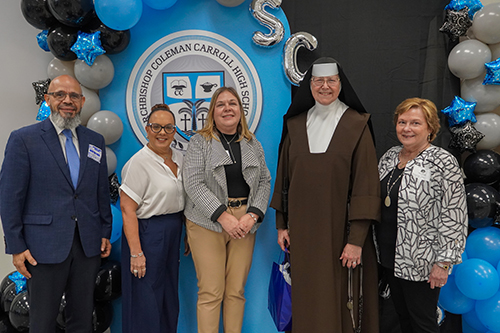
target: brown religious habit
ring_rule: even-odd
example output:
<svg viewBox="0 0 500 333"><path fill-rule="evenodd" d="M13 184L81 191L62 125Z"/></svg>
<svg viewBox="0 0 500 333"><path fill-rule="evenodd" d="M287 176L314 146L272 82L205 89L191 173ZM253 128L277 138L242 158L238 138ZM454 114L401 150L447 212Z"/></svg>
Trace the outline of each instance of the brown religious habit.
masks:
<svg viewBox="0 0 500 333"><path fill-rule="evenodd" d="M312 154L309 150L306 126L307 111L288 120L288 132L282 147L271 206L277 210L276 224L278 229L289 229L291 244L292 296L292 332L379 333L377 260L372 236L371 223L380 219L380 184L378 176L376 153L368 124L369 114L361 113L349 108L341 118L325 153ZM349 269L341 265L340 256L347 242L351 244L362 246L362 269L358 266L349 273ZM289 180L288 203L288 226L283 217L282 200L283 180L287 174ZM352 312L348 307L348 297L352 295L353 305ZM362 309L358 306L362 289ZM362 272L362 288L360 288L360 276ZM353 283L348 283L350 275Z"/></svg>

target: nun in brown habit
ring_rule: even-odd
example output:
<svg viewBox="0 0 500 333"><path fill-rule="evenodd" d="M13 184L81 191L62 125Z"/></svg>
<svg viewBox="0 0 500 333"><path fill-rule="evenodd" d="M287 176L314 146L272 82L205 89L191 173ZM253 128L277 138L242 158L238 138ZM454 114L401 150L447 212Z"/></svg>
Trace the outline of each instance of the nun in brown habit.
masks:
<svg viewBox="0 0 500 333"><path fill-rule="evenodd" d="M365 110L337 61L331 58L321 58L313 63L301 84L285 116L274 192L271 205L276 211L276 224L278 231L278 242L283 249L289 246L291 254L292 284L292 333L314 332L379 332L378 313L378 282L376 254L372 237L371 224L379 222L381 205L377 163L369 114Z"/></svg>

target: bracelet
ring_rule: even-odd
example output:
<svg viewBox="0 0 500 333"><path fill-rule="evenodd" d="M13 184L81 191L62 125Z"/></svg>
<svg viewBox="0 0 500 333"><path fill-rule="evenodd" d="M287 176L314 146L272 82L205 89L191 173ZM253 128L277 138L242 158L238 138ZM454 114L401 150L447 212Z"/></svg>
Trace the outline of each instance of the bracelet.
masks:
<svg viewBox="0 0 500 333"><path fill-rule="evenodd" d="M132 255L131 253L130 257L133 258L137 258L143 256L143 252L141 252L136 255Z"/></svg>
<svg viewBox="0 0 500 333"><path fill-rule="evenodd" d="M449 267L449 265L443 264L439 262L434 263L439 267L447 271L448 271Z"/></svg>
<svg viewBox="0 0 500 333"><path fill-rule="evenodd" d="M256 216L252 213L248 213L254 220L256 224L258 220Z"/></svg>

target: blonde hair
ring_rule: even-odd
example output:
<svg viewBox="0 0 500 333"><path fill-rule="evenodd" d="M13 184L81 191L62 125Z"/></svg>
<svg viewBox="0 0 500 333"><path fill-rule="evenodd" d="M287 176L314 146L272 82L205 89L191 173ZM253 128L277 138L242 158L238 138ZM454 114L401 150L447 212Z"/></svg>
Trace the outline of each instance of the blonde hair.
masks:
<svg viewBox="0 0 500 333"><path fill-rule="evenodd" d="M241 100L235 88L231 87L221 87L216 90L212 96L207 117L207 119L203 128L197 132L204 137L207 141L213 139L220 141L218 136L214 118L215 105L220 94L227 91L233 95L237 99L240 110L240 121L237 127L237 132L240 136L236 142L240 141L244 138L250 141L253 137L253 135L250 131L247 124L244 109L243 109Z"/></svg>
<svg viewBox="0 0 500 333"><path fill-rule="evenodd" d="M437 134L440 129L440 123L436 106L431 100L425 99L415 97L413 98L409 98L400 103L396 108L394 115L394 125L397 125L398 117L412 108L417 108L421 109L423 113L430 131L429 142L431 142L436 138Z"/></svg>

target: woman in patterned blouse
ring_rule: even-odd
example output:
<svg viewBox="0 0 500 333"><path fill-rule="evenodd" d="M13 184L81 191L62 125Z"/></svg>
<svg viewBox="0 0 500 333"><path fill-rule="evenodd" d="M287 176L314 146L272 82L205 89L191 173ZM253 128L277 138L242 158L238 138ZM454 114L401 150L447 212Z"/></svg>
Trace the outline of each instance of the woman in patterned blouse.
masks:
<svg viewBox="0 0 500 333"><path fill-rule="evenodd" d="M381 182L382 210L382 221L376 231L380 262L388 278L392 298L399 317L402 332L439 332L436 316L436 311L440 288L446 284L450 266L461 262L461 255L464 250L467 230L467 211L465 190L458 162L449 152L432 144L440 127L436 106L429 100L418 98L411 98L404 101L396 108L394 119L398 139L402 145L390 148L379 161L379 174Z"/></svg>

